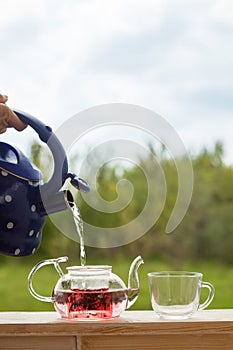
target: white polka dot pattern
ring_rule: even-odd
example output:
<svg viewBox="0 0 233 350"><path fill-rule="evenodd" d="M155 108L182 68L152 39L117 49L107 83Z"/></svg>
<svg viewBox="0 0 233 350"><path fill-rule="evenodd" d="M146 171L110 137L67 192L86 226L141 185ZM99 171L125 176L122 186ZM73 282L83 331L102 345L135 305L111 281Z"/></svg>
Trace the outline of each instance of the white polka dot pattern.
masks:
<svg viewBox="0 0 233 350"><path fill-rule="evenodd" d="M8 222L7 224L7 228L10 229L12 229L14 227L14 223L12 222Z"/></svg>
<svg viewBox="0 0 233 350"><path fill-rule="evenodd" d="M5 201L9 203L12 201L12 196L10 195L6 195L5 197Z"/></svg>
<svg viewBox="0 0 233 350"><path fill-rule="evenodd" d="M19 255L21 251L19 248L17 248L14 253L15 255Z"/></svg>
<svg viewBox="0 0 233 350"><path fill-rule="evenodd" d="M36 211L36 205L33 204L31 207L31 211L34 212Z"/></svg>
<svg viewBox="0 0 233 350"><path fill-rule="evenodd" d="M30 237L33 236L34 232L34 230L30 230L29 235Z"/></svg>

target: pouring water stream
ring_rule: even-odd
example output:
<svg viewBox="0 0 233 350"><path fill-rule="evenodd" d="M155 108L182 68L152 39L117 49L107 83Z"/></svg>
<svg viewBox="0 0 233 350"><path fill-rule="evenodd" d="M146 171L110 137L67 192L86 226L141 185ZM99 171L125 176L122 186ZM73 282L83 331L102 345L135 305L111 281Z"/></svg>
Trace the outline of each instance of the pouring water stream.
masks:
<svg viewBox="0 0 233 350"><path fill-rule="evenodd" d="M86 264L86 255L84 241L84 234L83 221L81 217L80 211L76 205L74 204L76 203L71 203L73 204L71 208L73 215L73 217L76 228L77 233L79 237L80 245L80 260L81 266L85 266Z"/></svg>

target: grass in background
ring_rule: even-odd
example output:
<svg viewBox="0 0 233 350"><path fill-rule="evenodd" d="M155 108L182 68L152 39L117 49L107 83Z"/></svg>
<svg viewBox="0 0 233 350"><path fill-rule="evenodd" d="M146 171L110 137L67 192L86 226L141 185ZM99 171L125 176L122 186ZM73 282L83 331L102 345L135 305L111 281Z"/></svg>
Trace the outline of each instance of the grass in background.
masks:
<svg viewBox="0 0 233 350"><path fill-rule="evenodd" d="M31 296L28 290L27 279L29 272L34 265L25 264L21 262L19 263L15 260L10 260L0 264L0 279L1 283L0 288L0 311L54 311L53 304L38 301ZM214 262L198 262L196 263L188 263L182 268L186 270L202 272L204 276L203 280L210 282L215 286L215 298L209 308L233 308L233 268L225 265ZM138 299L131 309L139 309L151 310L147 273L153 271L169 270L173 268L167 264L156 261L147 261L139 268L139 275L141 286L141 291ZM47 266L40 270L35 278L34 283L35 290L45 296L51 296L53 287L54 287L59 277L53 267ZM117 273L127 284L127 279L130 262L121 259L113 262L113 272ZM99 263L111 263L101 261ZM62 264L65 270L66 264ZM203 299L206 295L203 291ZM98 264L95 260L94 264Z"/></svg>

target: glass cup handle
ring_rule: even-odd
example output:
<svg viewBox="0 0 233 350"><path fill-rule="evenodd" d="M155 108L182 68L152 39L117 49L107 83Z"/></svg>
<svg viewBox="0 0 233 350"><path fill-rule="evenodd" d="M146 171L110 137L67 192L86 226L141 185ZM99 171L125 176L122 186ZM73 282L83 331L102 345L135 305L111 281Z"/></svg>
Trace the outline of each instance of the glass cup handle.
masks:
<svg viewBox="0 0 233 350"><path fill-rule="evenodd" d="M48 302L53 302L53 298L52 297L48 297L42 296L35 291L33 287L33 279L36 272L42 267L48 265L53 264L60 277L64 275L62 270L59 264L61 262L66 262L68 259L68 257L64 256L65 257L60 257L56 259L52 259L44 260L40 262L36 265L33 268L30 272L28 276L28 289L32 296L41 301Z"/></svg>
<svg viewBox="0 0 233 350"><path fill-rule="evenodd" d="M209 294L207 298L203 303L199 305L198 310L202 310L206 308L212 301L214 297L214 288L212 284L208 282L202 282L202 286L200 287L207 288L209 290Z"/></svg>

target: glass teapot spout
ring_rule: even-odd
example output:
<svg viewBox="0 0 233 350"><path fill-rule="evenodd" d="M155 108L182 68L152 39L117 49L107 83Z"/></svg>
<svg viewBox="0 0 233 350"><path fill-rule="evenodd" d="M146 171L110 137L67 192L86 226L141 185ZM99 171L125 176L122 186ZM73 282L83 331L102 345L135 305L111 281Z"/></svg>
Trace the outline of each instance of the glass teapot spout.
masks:
<svg viewBox="0 0 233 350"><path fill-rule="evenodd" d="M131 307L135 302L136 301L139 294L139 290L140 286L138 275L138 270L141 264L145 263L144 262L141 256L138 256L138 257L134 259L130 267L128 278L128 298L127 309Z"/></svg>

